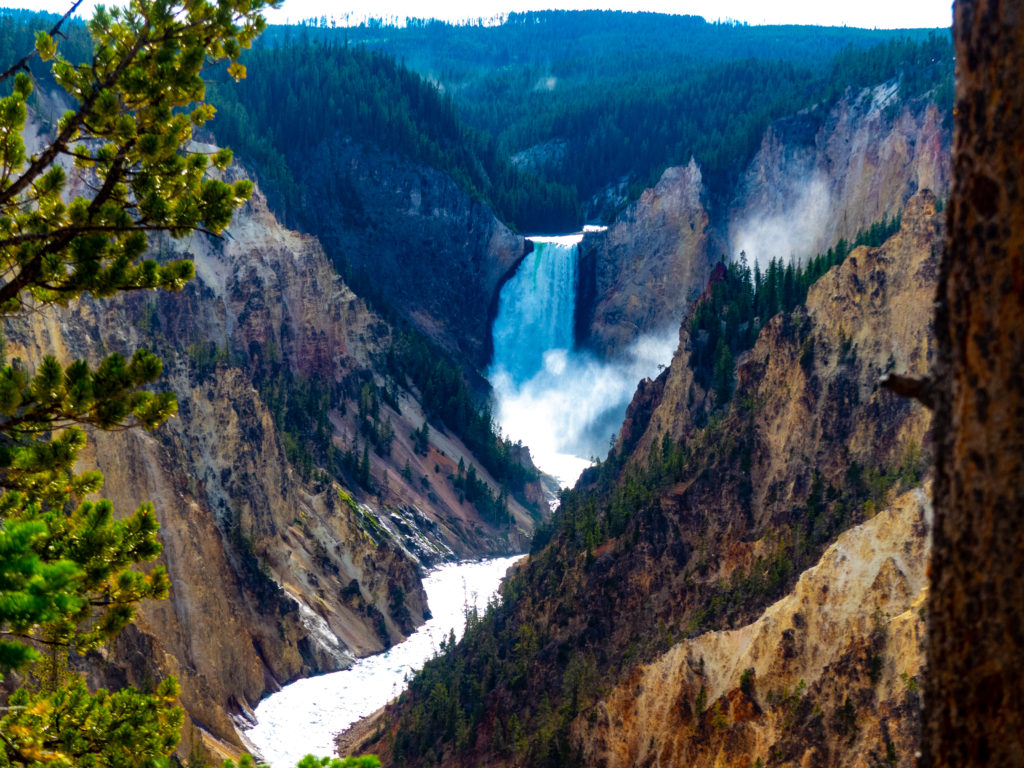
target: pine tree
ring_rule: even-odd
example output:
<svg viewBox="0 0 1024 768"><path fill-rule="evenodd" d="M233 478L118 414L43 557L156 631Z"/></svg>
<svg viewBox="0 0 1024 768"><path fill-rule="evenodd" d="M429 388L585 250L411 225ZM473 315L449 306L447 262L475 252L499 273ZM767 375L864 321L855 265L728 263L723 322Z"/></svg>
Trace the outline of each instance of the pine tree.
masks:
<svg viewBox="0 0 1024 768"><path fill-rule="evenodd" d="M362 455L358 467L358 482L363 487L369 489L371 481L371 468L369 454L369 443L364 443Z"/></svg>
<svg viewBox="0 0 1024 768"><path fill-rule="evenodd" d="M86 64L71 63L58 52L55 37L75 6L51 31L37 33L35 49L0 76L14 86L0 104L0 317L48 304L65 305L85 293L100 298L135 289L180 289L193 273L191 262L145 259L150 231L180 236L197 231L219 234L251 192L251 182L226 183L208 175L209 166L222 171L232 159L227 149L208 155L188 151L193 129L213 116L204 98L203 67L207 60L227 60L230 76L245 76L237 57L265 27L260 12L266 0L191 0L186 3L134 0L124 9L98 10L88 26L95 51ZM160 361L142 349L129 359L111 354L94 369L81 359L66 366L47 356L33 372L19 364L0 365L0 672L31 672L43 646L61 645L78 654L96 648L130 622L139 600L167 596L168 578L162 566L143 572L132 567L161 553L153 507L147 503L126 517L115 519L110 501L84 501L103 484L99 472L76 472L75 465L86 438L82 427L154 429L177 410L174 396L144 389L161 375ZM14 691L0 721L0 764L114 766L159 764L177 745L182 718L176 681L168 678L145 695L133 689L90 692L82 681L62 682L57 675L38 692ZM62 117L49 144L30 157L23 138L33 84L25 65L35 56L50 62L53 77L77 105ZM63 158L71 158L82 183L71 188Z"/></svg>
<svg viewBox="0 0 1024 768"><path fill-rule="evenodd" d="M716 403L720 406L728 402L732 394L734 375L734 360L728 345L724 339L720 339L715 354L715 359L712 382L716 397Z"/></svg>

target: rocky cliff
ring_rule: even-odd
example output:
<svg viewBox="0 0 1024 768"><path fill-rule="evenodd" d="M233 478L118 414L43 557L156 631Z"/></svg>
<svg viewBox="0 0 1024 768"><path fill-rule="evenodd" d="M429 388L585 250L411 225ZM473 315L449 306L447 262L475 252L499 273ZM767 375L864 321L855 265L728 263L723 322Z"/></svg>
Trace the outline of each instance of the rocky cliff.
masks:
<svg viewBox="0 0 1024 768"><path fill-rule="evenodd" d="M604 358L622 350L639 335L679 324L683 309L706 282L710 268L707 251L709 217L702 197L704 193L701 172L692 159L688 166L667 169L656 186L647 190L604 232L587 234L580 246L576 330L576 344L594 349Z"/></svg>
<svg viewBox="0 0 1024 768"><path fill-rule="evenodd" d="M675 326L706 283L713 264L723 255L734 257L744 252L763 269L771 258L803 261L827 250L843 238L850 242L873 224L898 215L914 193L927 188L943 198L950 183L950 130L935 105L922 101L901 103L895 84L849 93L829 108L822 106L772 123L729 201L709 201L697 164L666 170L659 183L626 208L607 231L588 235L581 246L576 342L608 356L621 351L639 335Z"/></svg>
<svg viewBox="0 0 1024 768"><path fill-rule="evenodd" d="M749 259L764 263L772 257L804 259L828 249L842 237L850 241L875 222L896 216L914 193L925 188L945 197L950 184L951 127L935 105L925 102L902 103L896 83L849 93L829 109L821 107L775 122L764 135L760 147L739 184L727 217L726 239L731 256L746 250Z"/></svg>
<svg viewBox="0 0 1024 768"><path fill-rule="evenodd" d="M930 488L919 488L900 497L885 511L841 535L816 565L802 574L792 592L769 608L754 622L737 629L712 632L678 644L653 662L633 668L627 680L613 689L591 710L574 720L570 737L584 764L595 768L692 766L831 765L864 768L876 765L912 765L919 745L919 680L924 654L924 607L931 521Z"/></svg>
<svg viewBox="0 0 1024 768"><path fill-rule="evenodd" d="M167 674L178 675L188 717L181 753L186 755L198 741L215 755L236 752L245 742L238 729L262 696L296 677L343 668L356 656L376 652L401 639L422 621L427 608L418 573L422 566L453 557L522 551L541 512L540 488L531 488L539 504L528 510L509 498L508 519L488 522L452 483L458 461L478 467L478 479L497 497L501 488L457 435L424 411L416 387L381 368L395 332L338 278L316 240L281 228L258 192L220 240L197 235L183 241L155 240L156 252L192 257L198 276L179 294L132 295L102 302L83 301L68 311L44 310L5 324L6 355L31 362L50 352L65 361L149 346L166 361L163 385L179 394L179 415L155 433L94 434L87 459L106 474L104 493L122 511L152 499L162 523L163 556L173 583L170 600L142 605L138 619L104 652L83 662L96 685L146 685ZM304 455L284 424L307 418L333 449L321 457ZM358 486L337 456L360 456L366 485ZM371 443L367 432L391 429L387 449ZM432 421L428 438L414 447L412 433Z"/></svg>
<svg viewBox="0 0 1024 768"><path fill-rule="evenodd" d="M861 610L844 626L900 635L900 664L890 667L873 635L840 637L820 654L793 645L793 672L805 685L772 671L777 648L753 642L758 628L784 621L770 605L788 593L825 606L824 573L841 576L827 587L844 606L858 604L835 553L868 552L873 523L825 554L846 529L868 522L888 505L908 510L899 526L915 526L917 495L895 502L895 490L916 488L927 465L928 414L923 408L877 388L878 377L887 370L919 375L927 366L932 346L930 313L943 230L934 195L922 192L908 203L901 230L879 248L859 248L812 286L805 305L764 324L754 348L738 360L736 389L728 405L694 419L682 350L660 380L644 384L632 409L636 438L630 451L615 452L563 496L557 524L535 541L535 553L504 590L505 605L489 613L458 649L424 671L390 715L391 738L368 744L396 764L553 765L582 760L581 749L613 765L613 753L661 760L658 712L684 706L703 718L689 745L673 743L674 755L708 756L709 763L751 742L774 761L802 759L813 746L826 765L843 765L850 753L840 740L859 734L889 759L906 760L913 745L913 710L900 695L901 673L916 671L912 624ZM887 559L902 541L880 542L858 582L880 585L864 599L891 600L893 615L903 615L920 590L921 533L892 566ZM683 641L679 655L705 648L705 706L697 706L690 687L658 689L672 697L629 711L625 699L639 697L647 669ZM825 632L809 608L794 609L792 643L800 641L798 621ZM756 720L758 708L767 712L765 730L731 730L735 721ZM735 677L739 658L756 671L743 687ZM796 577L819 561L830 563L799 586ZM470 712L464 729L448 713ZM799 737L787 731L786 722L800 724ZM606 710L605 737L595 730ZM869 712L873 701L883 704L880 716ZM758 688L759 673L773 682ZM836 678L820 672L831 663Z"/></svg>
<svg viewBox="0 0 1024 768"><path fill-rule="evenodd" d="M845 362L867 367L858 393L843 395L859 401L863 394L877 401L892 403L887 394L876 391L877 377L888 372L919 374L928 369L932 341L926 315L937 276L936 258L940 247L941 217L934 194L927 190L908 201L901 230L880 248L857 247L840 268L831 270L809 291L806 317L817 327L828 327L842 354L828 367L829 376L841 375ZM676 441L684 438L693 428L694 406L701 407L706 395L695 382L689 362L692 341L684 323L672 364L655 380L642 381L628 411L617 445L637 458L645 457L653 444L667 434ZM779 378L772 384L759 385L768 393L773 385L792 392L787 362L766 354L761 343L737 364L740 386L753 384L757 377L771 374ZM777 428L777 434L797 440L807 439L797 424L806 423L808 401L787 406L786 424ZM813 399L822 416L837 409L812 380ZM805 364L821 365L816 344L807 342ZM786 333L775 318L765 331L768 335ZM860 449L871 450L869 438L862 438ZM776 453L783 456L789 451L782 445Z"/></svg>
<svg viewBox="0 0 1024 768"><path fill-rule="evenodd" d="M354 283L369 294L379 296L392 310L456 356L482 371L490 357L490 324L499 286L526 251L526 242L497 220L487 205L465 193L453 179L441 171L353 143L340 140L314 149L300 176L301 184L317 194L297 217L306 230L318 236L331 260L347 267Z"/></svg>

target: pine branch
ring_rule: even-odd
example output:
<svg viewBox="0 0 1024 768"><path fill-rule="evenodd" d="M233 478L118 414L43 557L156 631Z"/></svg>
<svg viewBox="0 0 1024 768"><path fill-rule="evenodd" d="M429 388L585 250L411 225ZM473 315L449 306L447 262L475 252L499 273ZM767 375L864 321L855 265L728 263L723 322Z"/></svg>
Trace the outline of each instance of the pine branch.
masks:
<svg viewBox="0 0 1024 768"><path fill-rule="evenodd" d="M37 55L37 51L34 49L2 73L0 73L0 83L4 82L19 71L24 71L29 72L28 62ZM64 35L60 30L62 25L71 17L84 0L76 0L71 7L56 23L49 31L49 35L53 37L59 34Z"/></svg>

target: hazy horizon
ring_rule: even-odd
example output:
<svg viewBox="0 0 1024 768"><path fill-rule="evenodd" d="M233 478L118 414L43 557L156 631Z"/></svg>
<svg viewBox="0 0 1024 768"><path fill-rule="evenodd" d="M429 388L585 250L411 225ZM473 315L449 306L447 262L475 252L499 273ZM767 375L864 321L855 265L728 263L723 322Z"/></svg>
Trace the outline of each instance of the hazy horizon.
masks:
<svg viewBox="0 0 1024 768"><path fill-rule="evenodd" d="M950 27L952 19L951 3L946 0L918 0L914 2L894 3L884 0L822 4L792 0L766 5L755 0L691 0L684 2L669 0L649 0L645 2L561 3L552 4L495 0L451 0L447 2L426 4L412 0L387 0L383 2L356 0L345 6L325 0L285 0L280 8L267 11L268 22L275 24L295 23L308 19L325 17L339 25L360 23L372 18L402 24L407 18L436 19L458 23L480 19L499 20L509 13L536 10L615 10L631 12L653 12L674 15L699 15L710 21L730 21L755 25L792 25L831 26L887 29L940 28ZM4 4L4 8L18 8L64 13L72 4L61 0L27 0L16 4ZM91 16L96 0L88 0L80 7L78 15Z"/></svg>

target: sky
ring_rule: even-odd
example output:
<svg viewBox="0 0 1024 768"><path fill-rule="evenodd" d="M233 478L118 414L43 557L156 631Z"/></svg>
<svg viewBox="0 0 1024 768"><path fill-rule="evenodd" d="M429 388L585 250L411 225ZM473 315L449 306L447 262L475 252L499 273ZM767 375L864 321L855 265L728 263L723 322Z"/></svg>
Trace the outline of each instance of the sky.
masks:
<svg viewBox="0 0 1024 768"><path fill-rule="evenodd" d="M429 3L415 0L351 0L341 3L331 0L284 0L281 8L267 13L270 23L287 23L306 18L325 16L333 18L341 25L346 17L357 22L369 16L386 19L435 18L458 21L470 18L493 18L509 11L541 10L545 8L608 9L701 15L709 20L729 20L758 24L804 24L877 28L949 27L952 19L951 0L798 0L646 0L634 2L556 2L545 0L438 0ZM65 0L0 0L5 6L64 12L71 5ZM94 4L93 0L86 0L82 10L89 15Z"/></svg>

